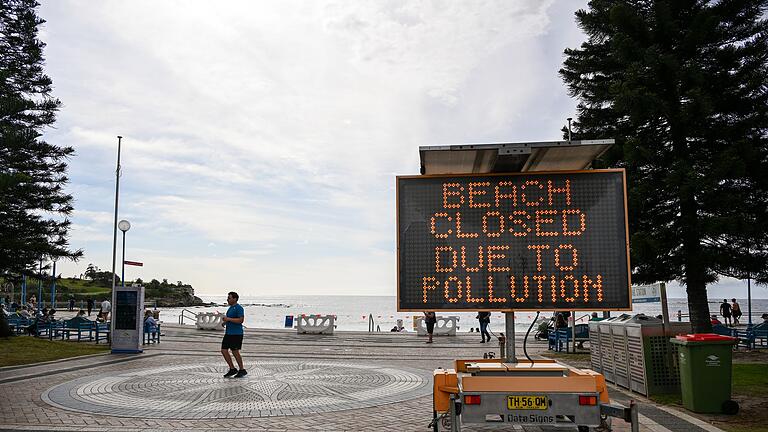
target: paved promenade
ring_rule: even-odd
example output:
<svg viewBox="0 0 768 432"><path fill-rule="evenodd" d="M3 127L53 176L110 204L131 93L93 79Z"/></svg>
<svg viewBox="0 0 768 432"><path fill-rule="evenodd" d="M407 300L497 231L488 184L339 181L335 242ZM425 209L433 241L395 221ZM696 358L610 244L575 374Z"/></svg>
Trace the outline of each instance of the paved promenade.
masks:
<svg viewBox="0 0 768 432"><path fill-rule="evenodd" d="M380 333L342 332L332 336L296 335L294 331L272 330L246 330L243 354L249 374L246 379L224 379L225 364L219 353L221 332L199 331L193 328L165 325L161 344L147 345L145 353L137 355L100 355L35 365L0 369L0 430L52 430L73 431L190 430L426 431L431 418L431 372L436 367L451 367L455 358L481 358L484 352L499 352L497 344L480 344L475 334L436 338L434 345L427 345L412 333ZM637 396L631 396L612 388L610 397L619 403L628 404L630 399L640 400L641 431L720 431L679 411L659 407ZM529 343L528 351L534 355L547 347L541 342ZM614 431L629 431L628 424L614 418ZM515 429L528 431L571 430L576 429L527 427ZM474 428L464 426L465 431L499 430L484 427ZM518 338L518 353L522 355L522 338Z"/></svg>

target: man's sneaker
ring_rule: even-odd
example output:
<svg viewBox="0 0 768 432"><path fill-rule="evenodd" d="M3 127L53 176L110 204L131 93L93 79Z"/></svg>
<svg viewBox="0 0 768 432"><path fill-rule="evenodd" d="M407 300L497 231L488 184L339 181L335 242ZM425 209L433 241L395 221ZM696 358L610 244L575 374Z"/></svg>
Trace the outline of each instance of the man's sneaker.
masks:
<svg viewBox="0 0 768 432"><path fill-rule="evenodd" d="M238 374L238 370L233 368L232 368L223 376L226 378L232 377Z"/></svg>
<svg viewBox="0 0 768 432"><path fill-rule="evenodd" d="M234 377L237 378L241 378L246 376L247 375L247 371L244 369L240 369L242 370L237 371Z"/></svg>

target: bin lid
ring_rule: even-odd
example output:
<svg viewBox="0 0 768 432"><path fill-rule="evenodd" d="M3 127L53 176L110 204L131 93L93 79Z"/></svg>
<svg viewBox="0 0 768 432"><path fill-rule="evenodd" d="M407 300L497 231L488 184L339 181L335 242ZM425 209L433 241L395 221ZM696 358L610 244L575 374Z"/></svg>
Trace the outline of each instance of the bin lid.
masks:
<svg viewBox="0 0 768 432"><path fill-rule="evenodd" d="M652 316L648 316L644 314L640 313L635 315L626 321L625 325L641 326L644 327L648 326L659 327L663 325L663 321L662 320Z"/></svg>
<svg viewBox="0 0 768 432"><path fill-rule="evenodd" d="M674 338L681 341L694 342L730 342L735 340L735 338L712 333L704 333L700 334L693 334L679 335Z"/></svg>

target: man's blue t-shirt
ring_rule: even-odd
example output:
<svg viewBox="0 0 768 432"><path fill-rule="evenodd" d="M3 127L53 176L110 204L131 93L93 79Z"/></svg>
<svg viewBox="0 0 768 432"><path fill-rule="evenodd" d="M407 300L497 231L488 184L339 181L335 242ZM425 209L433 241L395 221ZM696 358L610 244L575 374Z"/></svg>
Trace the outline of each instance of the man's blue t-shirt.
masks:
<svg viewBox="0 0 768 432"><path fill-rule="evenodd" d="M238 323L227 321L226 326L225 334L238 335L243 335L243 325ZM244 317L244 310L242 306L238 304L236 304L229 307L226 313L226 317L231 318L239 318Z"/></svg>

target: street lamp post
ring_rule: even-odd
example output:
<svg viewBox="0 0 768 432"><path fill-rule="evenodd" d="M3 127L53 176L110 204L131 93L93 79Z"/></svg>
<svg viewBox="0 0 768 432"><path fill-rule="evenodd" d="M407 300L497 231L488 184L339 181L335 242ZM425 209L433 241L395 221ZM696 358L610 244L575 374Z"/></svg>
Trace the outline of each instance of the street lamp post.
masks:
<svg viewBox="0 0 768 432"><path fill-rule="evenodd" d="M115 277L116 253L118 214L119 192L119 181L121 173L120 159L121 149L121 144L122 136L117 136L118 140L117 165L115 173L116 175L116 184L115 201L114 216L113 239L112 270L113 279L112 288L111 303L113 308L116 307L116 292L115 288L116 284ZM114 335L115 325L115 320L111 318L110 330L112 335Z"/></svg>
<svg viewBox="0 0 768 432"><path fill-rule="evenodd" d="M37 308L40 313L42 306L43 301L44 303L42 289L43 272L42 267L43 263L42 258L42 256L39 262L38 285L38 302L37 300L38 308Z"/></svg>
<svg viewBox="0 0 768 432"><path fill-rule="evenodd" d="M753 325L752 320L751 296L751 274L749 274L748 277L748 324L747 326L748 330L751 330Z"/></svg>
<svg viewBox="0 0 768 432"><path fill-rule="evenodd" d="M56 295L56 262L54 259L53 263L52 274L51 296L51 308L55 309L56 307L56 303L55 299Z"/></svg>
<svg viewBox="0 0 768 432"><path fill-rule="evenodd" d="M126 232L130 229L131 225L129 221L125 220L121 220L118 225L118 227L122 233L122 260L121 281L122 287L125 287L125 271L124 273L125 267L125 236Z"/></svg>

